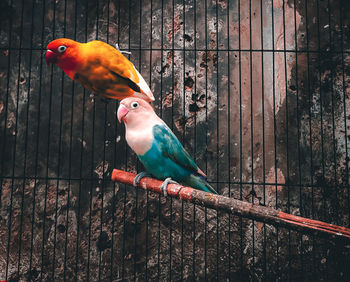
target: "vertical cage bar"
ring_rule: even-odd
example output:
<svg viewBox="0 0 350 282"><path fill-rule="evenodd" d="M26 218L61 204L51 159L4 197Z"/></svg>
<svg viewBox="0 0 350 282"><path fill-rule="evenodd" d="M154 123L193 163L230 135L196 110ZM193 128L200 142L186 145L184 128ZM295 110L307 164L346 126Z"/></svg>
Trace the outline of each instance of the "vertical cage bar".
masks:
<svg viewBox="0 0 350 282"><path fill-rule="evenodd" d="M311 218L313 219L315 218L314 195L314 176L313 178L314 172L313 157L312 128L312 114L311 110L312 106L312 96L310 84L310 76L311 78L310 69L310 63L309 40L309 26L308 7L309 3L308 0L305 1L306 27L306 42L307 64L307 82L308 80L307 86L309 102L309 112L308 110L309 116L309 128L310 140L309 138L310 146L310 167L311 201ZM312 271L314 274L315 270L315 239L313 235L312 237Z"/></svg>
<svg viewBox="0 0 350 282"><path fill-rule="evenodd" d="M172 70L171 68L172 75L171 86L172 92L171 99L172 103L171 112L171 128L173 131L174 119L174 90L175 92L174 83L174 79L175 71L174 73L175 59L175 31L174 27L175 21L175 0L172 0L172 36L171 40L172 58ZM171 197L170 202L170 212L169 233L169 281L173 280L172 279L172 228L173 230L172 223L173 204L173 200Z"/></svg>
<svg viewBox="0 0 350 282"><path fill-rule="evenodd" d="M278 185L277 162L277 130L276 107L276 92L275 69L275 32L274 23L275 25L274 16L274 0L271 0L271 9L272 37L272 84L273 90L272 88L273 100L273 119L274 127L273 125L274 133L274 167L275 189L275 208L278 209ZM276 229L276 276L279 277L279 229L277 226Z"/></svg>
<svg viewBox="0 0 350 282"><path fill-rule="evenodd" d="M287 185L287 212L290 213L290 188L289 184L290 179L289 152L289 115L288 90L287 59L287 54L286 37L286 33L285 4L286 6L285 0L283 0L282 4L283 12L283 39L284 69L285 91L285 112L286 110L285 119L285 129L286 139L285 137L286 143L286 161ZM291 242L290 244L291 238L291 234L288 228L288 279L291 279Z"/></svg>
<svg viewBox="0 0 350 282"><path fill-rule="evenodd" d="M104 203L104 196L105 184L107 180L105 179L106 157L106 151L107 133L108 121L107 116L108 110L107 103L104 103L104 130L103 137L104 135L103 142L103 151L102 172L102 180L98 181L101 182L101 201L100 222L100 232L99 236L100 240L104 237L102 237L103 231L103 225ZM102 249L98 248L99 255L99 259L98 263L99 267L98 272L98 280L101 281L101 275L102 253ZM107 18L107 44L109 39L109 34L108 36L109 31L108 26L109 18ZM99 5L97 5L97 13L99 13ZM97 24L98 26L98 21Z"/></svg>
<svg viewBox="0 0 350 282"><path fill-rule="evenodd" d="M299 57L298 48L298 34L297 25L296 20L297 22L296 16L297 10L296 5L296 1L294 0L294 30L295 52L295 73L296 95L296 104L297 126L297 141L298 163L298 167L299 201L299 207L300 215L303 216L302 199L302 176L301 163L300 142L300 124L299 101L299 85L298 74L299 76L298 69L298 55ZM304 273L303 268L303 243L302 236L301 232L299 237L300 245L300 266L302 270L301 273Z"/></svg>
<svg viewBox="0 0 350 282"><path fill-rule="evenodd" d="M31 12L32 10L31 23L30 43L29 60L29 70L28 77L27 98L28 96L27 102L26 113L25 140L24 156L23 179L23 183L21 197L21 207L20 226L19 235L18 260L17 273L17 277L20 277L20 265L21 261L22 241L23 218L23 216L25 191L27 162L28 137L29 114L30 96L31 79L32 65L32 55L33 51L31 50L33 46L33 38L34 20L33 22L34 16L34 1L32 1Z"/></svg>
<svg viewBox="0 0 350 282"><path fill-rule="evenodd" d="M92 214L92 210L93 192L93 188L94 184L93 180L94 170L94 166L95 158L94 160L95 150L95 130L96 110L96 106L95 99L92 100L93 105L92 110L92 125L91 148L92 146L91 156L90 187L90 192L89 213L89 218L88 239L88 252L87 273L87 280L91 279L90 278L90 261L91 246L91 242ZM96 28L95 33L95 39L98 40L99 36L98 37L99 29L99 19L98 0L96 0L96 7L95 24ZM89 10L87 8L87 14ZM88 1L87 4L88 6Z"/></svg>
<svg viewBox="0 0 350 282"><path fill-rule="evenodd" d="M265 100L264 77L264 35L263 12L263 1L261 0L260 3L260 24L261 32L260 36L261 50L261 78L262 84L261 83L262 106L262 142L263 144L262 151L263 180L263 205L266 205L266 182L265 159L265 105ZM267 281L267 264L266 259L267 261L266 254L266 225L264 222L263 229L263 280Z"/></svg>
<svg viewBox="0 0 350 282"><path fill-rule="evenodd" d="M231 79L230 64L231 64L230 59L230 18L229 14L230 10L230 1L227 1L227 12L226 16L227 20L227 31L226 29L227 35L227 62L228 60L227 69L228 78L227 89L227 95L228 111L227 115L228 125L228 131L227 136L228 150L227 154L228 154L228 196L231 197L231 145L230 147L231 139L231 101L230 96L231 94L230 89L231 91L230 83ZM231 214L228 217L228 271L229 279L231 280L231 243Z"/></svg>
<svg viewBox="0 0 350 282"><path fill-rule="evenodd" d="M11 188L10 204L9 208L8 227L8 231L6 261L6 267L5 278L7 281L8 275L10 258L11 238L12 231L13 201L13 197L15 186L14 181L15 183L15 167L17 143L18 125L18 120L19 94L19 90L21 69L22 49L21 51L22 43L23 24L24 10L24 0L22 0L21 11L20 30L20 34L18 62L17 82L16 93L16 102L15 109L16 107L15 121L14 140L13 142L14 146L12 156L13 163L12 167ZM6 128L6 119L5 124L4 128Z"/></svg>
<svg viewBox="0 0 350 282"><path fill-rule="evenodd" d="M321 61L321 48L320 27L320 15L319 0L316 0L317 17L317 28L318 48L317 52L318 58L318 76L320 92L319 94L320 100L320 118L321 140L321 148L322 170L322 181L326 180L325 179L325 166L324 159L325 161L324 146L324 137L323 128L324 124L323 117L323 101L322 97L323 93L322 89L321 68L320 59ZM325 205L326 200L324 194L325 196L325 187L324 185L322 186L323 192L323 218L326 218L326 213L325 208L326 210L326 203Z"/></svg>
<svg viewBox="0 0 350 282"><path fill-rule="evenodd" d="M81 135L80 155L79 178L78 204L77 205L77 235L76 242L75 265L75 278L77 281L78 273L78 262L79 246L81 214L81 202L82 188L83 166L83 158L85 131L85 115L86 95L86 91L84 87L83 89L82 113L81 124L82 128L80 137ZM86 0L85 5L85 9L86 13L85 16L85 25L84 27L85 31L84 35L85 37L85 41L87 41L87 37L88 15L87 13L88 9L88 4L87 0ZM90 188L90 192L91 194L91 190ZM77 2L76 5L77 7Z"/></svg>
<svg viewBox="0 0 350 282"><path fill-rule="evenodd" d="M196 248L196 240L195 242L196 234L196 206L197 205L193 204L193 238L192 242L193 246L192 251L192 279L195 280L196 278L196 256L195 252ZM196 11L194 11L194 44L195 56L196 58L197 49L197 43L196 34L197 30L196 19ZM194 155L196 155L196 137L197 121L196 112L194 115ZM197 85L197 78L196 70L194 74L195 75L194 90L196 95ZM196 59L195 58L194 64L195 69L196 67ZM186 87L184 84L184 97L185 95L185 91ZM185 135L185 130L186 124L184 127L184 137ZM185 38L183 38L183 41L185 41ZM184 59L186 55L184 53ZM206 22L207 18L205 18ZM185 84L185 79L184 82Z"/></svg>
<svg viewBox="0 0 350 282"><path fill-rule="evenodd" d="M63 276L63 280L66 281L67 263L68 240L69 240L68 236L69 222L70 200L71 185L71 181L72 175L71 177L72 164L73 160L72 159L73 134L74 114L74 105L75 89L75 85L74 81L72 81L71 98L71 111L70 122L69 155L68 176L67 199L66 219L65 222L65 232L64 255L64 261ZM74 3L74 40L76 40L77 26L77 0L75 0ZM66 11L66 7L65 5L65 9ZM78 233L77 236L78 238Z"/></svg>
<svg viewBox="0 0 350 282"><path fill-rule="evenodd" d="M145 264L145 280L148 281L148 258L149 238L148 234L149 230L149 192L147 189L146 194L146 243ZM150 7L150 55L149 78L149 82L150 88L152 91L152 62L153 48L152 41L153 21L153 1L151 0Z"/></svg>
<svg viewBox="0 0 350 282"><path fill-rule="evenodd" d="M343 21L344 13L343 15L344 9L344 5L343 0L340 0L339 8L340 16L340 21L341 43L341 54L342 76L342 87L343 97L344 119L344 135L345 149L346 157L345 161L346 167L346 181L345 185L347 186L348 199L347 204L348 202L348 226L350 226L350 196L349 175L349 165L348 160L349 156L348 152L347 131L347 120L346 113L347 115L346 100L345 76L344 55L344 30Z"/></svg>
<svg viewBox="0 0 350 282"><path fill-rule="evenodd" d="M160 69L162 70L163 66L163 62L164 44L164 0L161 0L161 56ZM161 224L160 220L160 216L158 216L158 240L157 261L157 267L158 281L160 281L160 234L161 230L160 226ZM161 70L160 85L160 96L161 100L159 101L163 101L163 73ZM158 214L162 213L161 212L161 197L162 196L158 195ZM160 105L160 116L162 119L163 113L163 108L161 103ZM183 254L182 257L183 259Z"/></svg>
<svg viewBox="0 0 350 282"><path fill-rule="evenodd" d="M137 235L138 215L138 205L139 193L139 189L135 189L135 220L134 235L133 233L134 239L134 258L133 269L134 279L136 279L137 275L137 261L136 263L137 255L136 256L137 248ZM142 0L140 0L139 3L140 4L139 11L139 22L140 20L139 27L139 45L137 49L139 57L139 68L141 74L141 43L142 35L141 37L142 32L141 27L142 7ZM129 13L129 39L130 41L131 33L131 13ZM137 159L137 171L139 167L139 162ZM130 45L129 48L131 47Z"/></svg>
<svg viewBox="0 0 350 282"><path fill-rule="evenodd" d="M335 129L334 106L334 86L333 88L334 79L333 66L330 70L331 82L331 104L332 124L332 128L333 148L333 156L334 168L333 166L334 174L334 178L335 186L338 186L337 168L336 151ZM331 8L330 1L328 0L327 4L328 14L328 23L329 27L328 28L329 32L328 37L329 35L329 50L332 51L334 50L333 42L332 37L332 33Z"/></svg>
<svg viewBox="0 0 350 282"><path fill-rule="evenodd" d="M208 266L207 259L207 246L208 248L207 239L207 210L205 207L205 215L204 232L205 234L204 241L205 250L204 254L205 276L205 280L207 280L207 270ZM207 0L205 0L204 6L205 14L205 22L204 26L205 32L205 60L207 63L208 50L207 52L208 46L207 39ZM205 112L205 119L207 123L207 108L208 104L207 100L208 94L208 69L206 66L205 71L205 103L206 107ZM205 131L205 142L206 146L205 157L205 170L206 174L208 173L207 158L208 151L207 149L208 145L207 128ZM195 34L195 39L196 37L196 32ZM195 45L195 50L197 46ZM196 114L195 117L196 118Z"/></svg>
<svg viewBox="0 0 350 282"><path fill-rule="evenodd" d="M181 280L185 279L184 278L183 274L184 264L184 204L182 201L181 206ZM186 56L185 39L184 41L185 35L186 22L185 19L185 0L182 1L183 9L183 61L183 81L185 81L186 61ZM183 83L183 114L185 119L186 112L185 108L186 102L185 83ZM196 27L194 29L194 43L196 47ZM196 11L194 8L194 25L196 26ZM185 125L184 127L182 141L184 141L185 135ZM194 7L196 7L196 0L194 0ZM197 48L195 47L194 47L195 50Z"/></svg>
<svg viewBox="0 0 350 282"><path fill-rule="evenodd" d="M219 154L220 156L219 147L219 97L219 54L218 47L219 49L218 40L219 33L218 30L219 21L218 14L218 0L216 0L215 6L215 10L216 16L215 14L216 28L216 43L215 41L216 49L217 67L216 74L216 90L217 94L216 107L216 142L216 176L217 190L219 194L220 192L218 188L219 188ZM216 211L216 266L216 278L218 282L219 280L219 211ZM215 65L213 61L213 68L215 68Z"/></svg>
<svg viewBox="0 0 350 282"><path fill-rule="evenodd" d="M299 179L298 177L299 184L298 182L299 188L299 202L300 212L302 213L302 178L301 163L300 158L301 160L300 147L300 123L299 102L299 95L298 64L298 33L296 21L297 21L296 16L297 11L296 6L296 1L294 0L294 28L295 52L295 73L296 95L296 104L297 126L297 141L298 163L298 173Z"/></svg>
<svg viewBox="0 0 350 282"><path fill-rule="evenodd" d="M48 177L49 179L49 171L50 149L51 127L52 105L52 101L53 79L53 66L51 66L50 81L49 85L50 83L49 90L50 88L49 107L48 129L47 150L46 168L45 187L44 205L43 220L43 228L42 239L41 262L41 266L40 281L44 280L43 279L43 273L45 254L44 255L45 249L45 227L47 214L46 216L47 209L46 211L47 205L47 197L49 186L48 181L49 183ZM57 2L53 1L53 38L55 38L56 28L56 3Z"/></svg>
<svg viewBox="0 0 350 282"><path fill-rule="evenodd" d="M240 170L239 174L240 180L240 200L244 199L243 198L243 184L242 186L243 178L243 160L242 137L242 132L243 128L242 119L242 71L241 44L241 2L242 1L238 0L238 41L239 63L239 129L239 140L240 145L239 150L239 158L240 166L239 164ZM239 217L240 227L239 226L240 232L240 275L242 275L243 267L243 221L242 217ZM239 278L242 279L242 277Z"/></svg>
<svg viewBox="0 0 350 282"><path fill-rule="evenodd" d="M114 270L114 242L115 222L116 214L115 216L116 210L116 183L113 183L112 217L111 240L110 266L110 276L109 280L112 282L114 278ZM116 167L117 163L117 150L118 122L114 122L114 135L113 142L114 148L113 167ZM110 17L110 13L108 8L108 20L107 31L108 29L107 36L107 41L109 44ZM119 40L120 26L119 22L120 18L120 14L118 11L118 18L117 22L118 30L118 36L117 43L119 47ZM115 113L117 113L118 107L118 103L115 103ZM108 7L110 7L110 0L108 0ZM147 280L147 267L146 269L146 282ZM118 5L120 9L120 1L118 1ZM147 212L148 210L148 198L147 200ZM117 117L113 120L117 121ZM120 186L120 184L118 184L118 189ZM147 250L147 245L146 246L146 252ZM147 260L147 256L146 254L146 258ZM118 278L120 277L115 277ZM146 243L147 244L147 240Z"/></svg>
<svg viewBox="0 0 350 282"><path fill-rule="evenodd" d="M254 188L254 151L253 147L254 139L254 130L253 107L253 60L252 55L253 57L252 34L252 9L251 4L252 6L252 0L249 0L249 64L250 64L249 68L250 74L249 72L250 88L250 128L251 132L250 145L251 155L250 153L251 161L251 190L252 202L254 205L254 198L256 195ZM252 220L252 267L255 268L255 222L256 221Z"/></svg>
<svg viewBox="0 0 350 282"><path fill-rule="evenodd" d="M334 181L336 188L338 185L337 171L336 150L335 129L334 107L334 88L333 84L334 82L334 78L333 67L331 67L330 70L330 77L331 83L330 81L331 87L330 85L331 91L331 106L332 124L332 128L333 150L333 160L334 164L333 165ZM328 23L329 27L328 28L329 32L328 37L329 35L329 50L332 51L334 50L333 42L332 38L332 34L331 9L330 2L329 0L327 1L328 19ZM329 280L329 260L326 260L326 279ZM326 250L329 249L329 242L326 241L324 245L325 245ZM327 221L332 220L330 221L334 221L334 216L327 218ZM338 223L336 219L336 224Z"/></svg>
<svg viewBox="0 0 350 282"><path fill-rule="evenodd" d="M39 153L39 140L41 124L41 108L42 86L42 81L43 61L44 39L44 32L45 10L45 0L44 0L42 4L42 25L41 34L40 55L39 78L39 86L38 111L36 120L37 120L36 134L35 157L34 180L33 197L32 204L31 231L30 249L29 268L29 275L28 280L31 280L32 276L33 253L34 247L34 226L36 206L36 202L37 182L38 175Z"/></svg>
<svg viewBox="0 0 350 282"><path fill-rule="evenodd" d="M60 181L61 168L62 144L62 134L63 114L63 110L64 88L64 83L65 79L64 74L65 73L61 72L61 92L60 111L59 118L60 116L59 125L58 150L57 155L58 160L57 165L57 178L56 183L55 206L54 229L53 255L52 268L52 276L51 278L53 282L55 279L56 253L57 226L58 212L58 197ZM66 15L67 9L66 11L67 4L66 0L64 2L64 9L63 32L63 37L67 36L66 35Z"/></svg>
<svg viewBox="0 0 350 282"><path fill-rule="evenodd" d="M124 186L123 211L123 226L122 247L122 280L126 279L125 278L125 249L126 241L125 237L126 229L126 211L127 193L127 189L126 185L122 185ZM118 45L120 42L120 33L121 29L120 26L121 20L120 22L121 14L121 4L119 0L118 5L118 34ZM126 143L124 148L125 150L125 169L127 169L128 155L128 148ZM129 29L128 45L129 51L130 49L130 31ZM128 4L129 20L129 24L130 22L130 1Z"/></svg>

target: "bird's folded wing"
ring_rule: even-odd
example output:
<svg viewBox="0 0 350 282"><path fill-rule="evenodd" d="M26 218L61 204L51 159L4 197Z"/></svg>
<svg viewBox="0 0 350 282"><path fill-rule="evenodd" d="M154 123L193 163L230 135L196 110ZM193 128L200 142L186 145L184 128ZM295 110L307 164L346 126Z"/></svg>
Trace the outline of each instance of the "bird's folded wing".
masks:
<svg viewBox="0 0 350 282"><path fill-rule="evenodd" d="M180 142L171 130L165 125L155 125L153 129L154 137L157 142L161 148L163 155L169 158L181 166L187 169L204 177L206 176L198 167L192 158L184 148Z"/></svg>
<svg viewBox="0 0 350 282"><path fill-rule="evenodd" d="M154 97L149 87L141 75L134 66L120 51L116 49L111 46L114 50L113 51L118 55L109 57L109 64L108 68L112 73L120 78L124 78L128 86L135 91L146 94L150 99L152 101L154 101Z"/></svg>
<svg viewBox="0 0 350 282"><path fill-rule="evenodd" d="M125 77L124 77L120 75L116 72L112 70L110 70L111 73L118 78L119 78L120 81L123 81L124 84L129 86L130 88L136 92L141 92L140 87L129 78Z"/></svg>

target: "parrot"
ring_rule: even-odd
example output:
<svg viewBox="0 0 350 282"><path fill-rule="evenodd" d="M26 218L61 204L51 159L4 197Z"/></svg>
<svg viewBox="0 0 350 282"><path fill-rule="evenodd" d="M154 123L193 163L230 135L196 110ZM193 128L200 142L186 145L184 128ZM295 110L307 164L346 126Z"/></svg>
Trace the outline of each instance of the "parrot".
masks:
<svg viewBox="0 0 350 282"><path fill-rule="evenodd" d="M62 38L51 41L47 46L46 57L47 65L55 64L62 69L69 78L82 84L85 88L106 98L121 100L127 97L133 96L141 98L149 102L154 101L154 97L148 85L132 63L116 48L102 41L94 40L87 43L82 43L66 38Z"/></svg>
<svg viewBox="0 0 350 282"><path fill-rule="evenodd" d="M209 193L218 194L215 190L206 180L206 175L200 169L182 145L175 135L162 119L160 119L154 111L152 106L144 100L137 97L129 97L121 100L117 113L118 122L124 122L126 131L125 135L127 143L137 155L147 172L140 172L134 179L134 187L138 184L143 177L154 177L160 180L165 180L160 187L165 196L167 195L166 188L169 183L180 183Z"/></svg>

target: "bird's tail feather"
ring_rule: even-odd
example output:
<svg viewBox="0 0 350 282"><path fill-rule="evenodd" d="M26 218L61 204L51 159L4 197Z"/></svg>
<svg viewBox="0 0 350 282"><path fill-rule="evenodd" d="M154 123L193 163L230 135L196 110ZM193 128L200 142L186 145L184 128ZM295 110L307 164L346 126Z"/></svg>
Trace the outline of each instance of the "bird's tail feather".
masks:
<svg viewBox="0 0 350 282"><path fill-rule="evenodd" d="M205 182L205 187L209 190L205 192L208 192L215 194L218 194L216 190L206 181Z"/></svg>
<svg viewBox="0 0 350 282"><path fill-rule="evenodd" d="M210 185L202 175L191 175L190 178L189 185L194 188L207 192L215 194L218 194L216 190Z"/></svg>

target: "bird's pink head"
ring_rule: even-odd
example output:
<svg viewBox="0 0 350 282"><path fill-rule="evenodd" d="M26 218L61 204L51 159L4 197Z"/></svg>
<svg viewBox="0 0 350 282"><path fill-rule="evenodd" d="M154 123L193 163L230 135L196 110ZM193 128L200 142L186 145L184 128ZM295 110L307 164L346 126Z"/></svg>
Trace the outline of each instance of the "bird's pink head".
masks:
<svg viewBox="0 0 350 282"><path fill-rule="evenodd" d="M47 48L46 57L46 61L48 65L52 64L56 64L65 71L74 70L79 62L79 47L80 43L70 39L65 38L61 38L52 41L48 44Z"/></svg>
<svg viewBox="0 0 350 282"><path fill-rule="evenodd" d="M142 121L148 120L148 119L153 117L157 117L151 105L143 99L135 97L129 97L122 100L118 109L117 115L119 122L123 121L126 125L129 124L131 125L137 123L142 123Z"/></svg>

